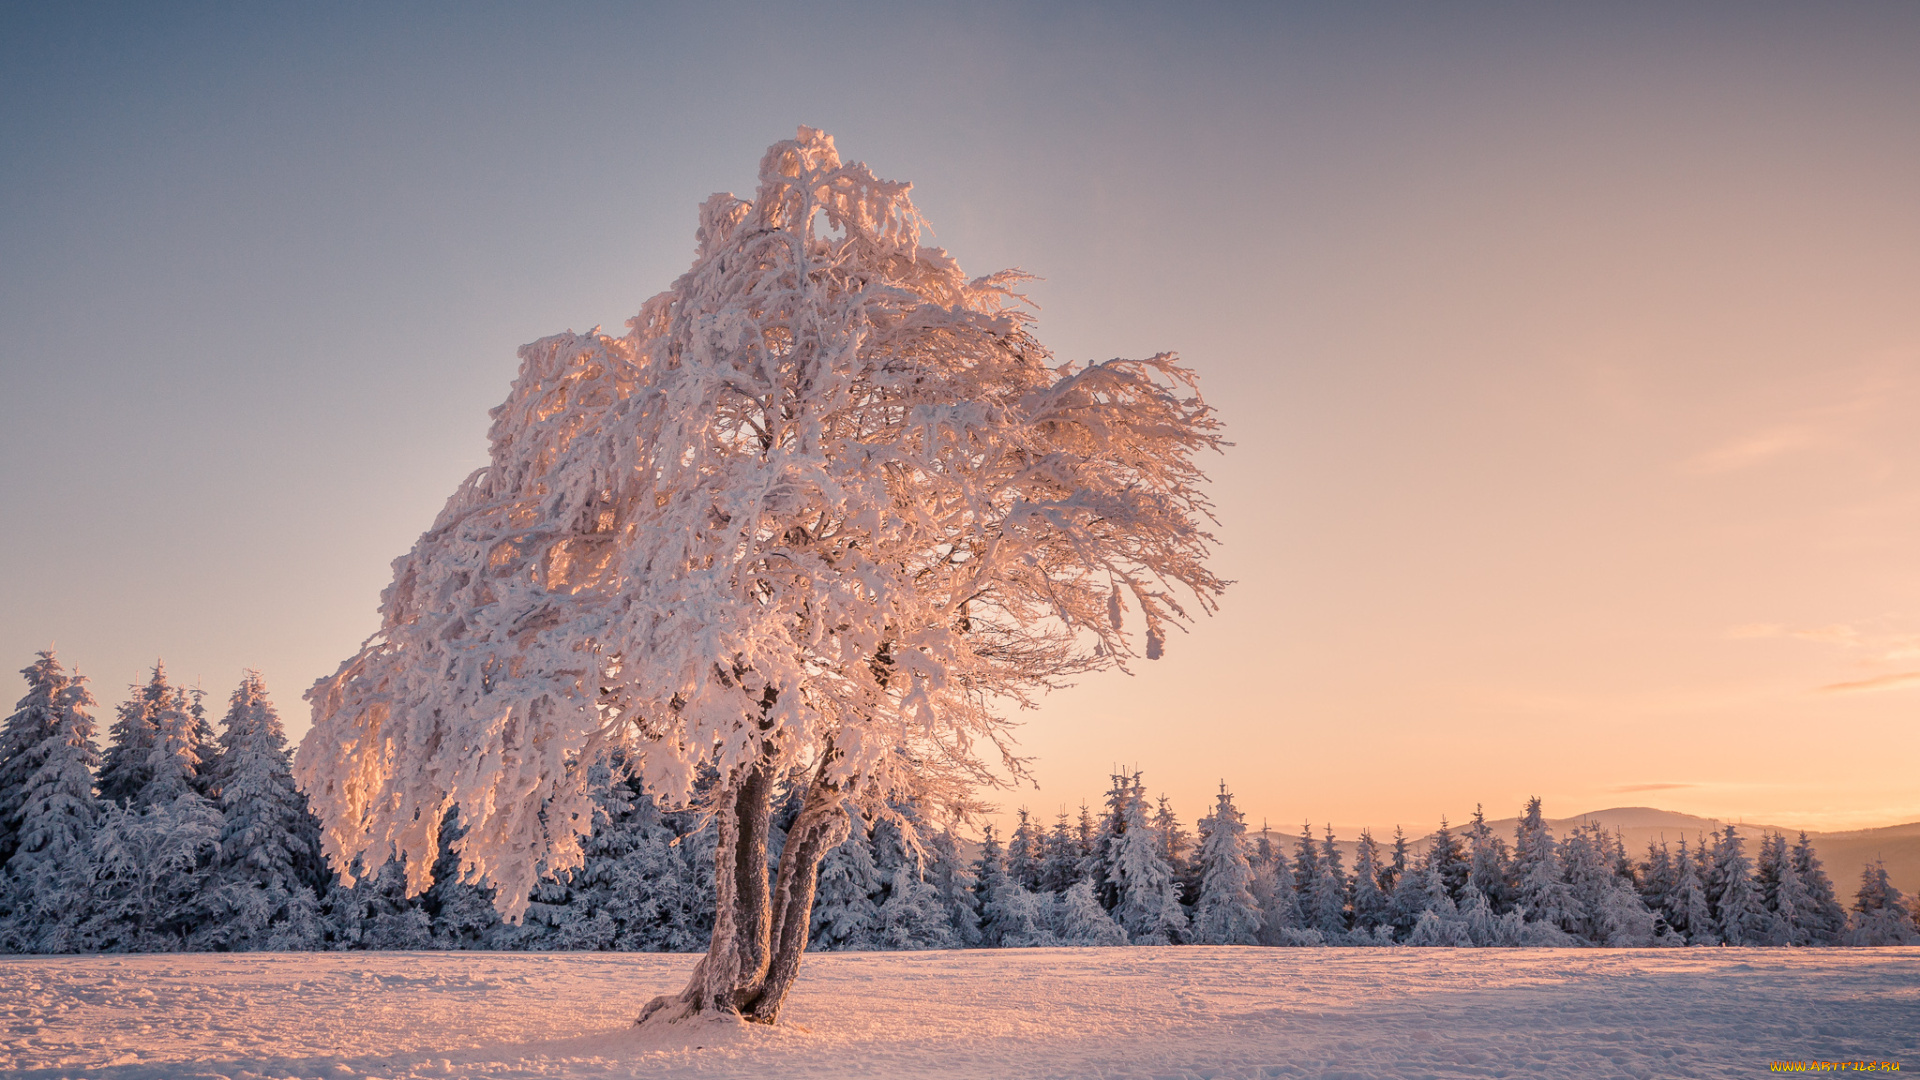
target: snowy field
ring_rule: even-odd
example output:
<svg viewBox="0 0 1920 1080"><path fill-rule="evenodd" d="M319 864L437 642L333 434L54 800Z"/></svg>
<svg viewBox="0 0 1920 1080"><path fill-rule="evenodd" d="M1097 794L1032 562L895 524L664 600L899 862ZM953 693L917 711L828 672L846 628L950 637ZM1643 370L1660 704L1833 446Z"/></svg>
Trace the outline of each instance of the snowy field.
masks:
<svg viewBox="0 0 1920 1080"><path fill-rule="evenodd" d="M1204 1077L1730 1077L1766 1074L1770 1059L1884 1060L1920 1069L1920 948L1860 950L1609 950L1277 949L1184 947L809 955L781 1030L703 1025L663 1033L634 1033L626 1024L646 998L678 987L695 958L679 955L430 953L133 956L0 959L0 1074L27 1078L356 1077Z"/></svg>

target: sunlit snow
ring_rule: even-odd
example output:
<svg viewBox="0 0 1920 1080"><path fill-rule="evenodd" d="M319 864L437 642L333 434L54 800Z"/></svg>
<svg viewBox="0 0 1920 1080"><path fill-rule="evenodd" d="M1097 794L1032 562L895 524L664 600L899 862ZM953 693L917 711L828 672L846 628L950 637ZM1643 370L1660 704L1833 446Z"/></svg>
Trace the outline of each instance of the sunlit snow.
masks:
<svg viewBox="0 0 1920 1080"><path fill-rule="evenodd" d="M32 1078L353 1077L1212 1077L1734 1077L1767 1073L1769 1060L1884 1060L1920 1065L1920 948L1783 950L1713 949L1630 950L1273 949L1190 947L1175 949L1053 949L812 955L779 1029L698 1023L642 1033L627 1026L641 1002L684 983L694 955L433 953L166 955L0 959L0 1074Z"/></svg>

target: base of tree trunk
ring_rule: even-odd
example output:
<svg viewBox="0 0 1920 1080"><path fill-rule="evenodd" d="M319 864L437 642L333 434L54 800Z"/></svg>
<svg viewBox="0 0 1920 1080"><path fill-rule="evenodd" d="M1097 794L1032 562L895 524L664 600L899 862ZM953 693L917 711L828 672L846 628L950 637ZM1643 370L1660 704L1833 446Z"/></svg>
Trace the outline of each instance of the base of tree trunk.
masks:
<svg viewBox="0 0 1920 1080"><path fill-rule="evenodd" d="M774 1025L798 971L808 940L820 864L827 851L846 837L851 827L837 787L816 776L808 788L799 813L787 832L773 883L766 878L766 838L773 786L771 769L756 770L733 794L719 800L716 858L716 920L707 955L697 964L684 990L652 999L637 1016L635 1025L674 1024L702 1017Z"/></svg>

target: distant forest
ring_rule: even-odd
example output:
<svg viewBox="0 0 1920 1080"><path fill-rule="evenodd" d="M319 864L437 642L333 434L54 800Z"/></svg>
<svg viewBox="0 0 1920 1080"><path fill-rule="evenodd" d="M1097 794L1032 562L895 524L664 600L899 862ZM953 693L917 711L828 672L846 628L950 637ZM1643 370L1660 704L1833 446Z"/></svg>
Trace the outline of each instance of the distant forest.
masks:
<svg viewBox="0 0 1920 1080"><path fill-rule="evenodd" d="M1920 942L1914 908L1877 861L1862 868L1850 905L1843 903L1808 835L1766 834L1753 846L1732 826L1672 847L1662 840L1630 852L1619 834L1591 822L1555 835L1534 798L1508 840L1477 814L1457 831L1446 824L1420 843L1362 833L1356 846L1305 830L1288 844L1250 835L1227 787L1190 832L1164 797L1149 801L1140 773L1115 776L1101 807L1043 824L1024 812L1004 839L990 825L977 845L925 820L910 799L861 817L822 863L809 947L834 950L1212 944L1279 946L1872 946ZM257 672L245 675L216 730L201 692L170 685L162 665L118 707L102 749L86 682L44 651L23 672L29 689L0 729L0 950L41 953L326 949L705 950L713 916L713 827L696 812L663 812L615 758L593 764L596 810L583 866L543 875L520 924L501 922L486 881L461 881L456 853L462 824L449 813L425 892L408 897L406 865L332 867L321 850L319 825L293 781L284 730ZM798 810L799 784L791 784L776 816L770 860Z"/></svg>

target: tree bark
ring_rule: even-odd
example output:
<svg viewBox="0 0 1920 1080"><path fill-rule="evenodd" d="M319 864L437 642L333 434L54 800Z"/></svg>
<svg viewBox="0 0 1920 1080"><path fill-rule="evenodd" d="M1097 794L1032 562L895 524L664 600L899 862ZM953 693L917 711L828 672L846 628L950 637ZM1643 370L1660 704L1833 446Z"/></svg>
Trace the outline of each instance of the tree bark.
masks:
<svg viewBox="0 0 1920 1080"><path fill-rule="evenodd" d="M827 783L817 771L809 783L800 814L789 828L773 886L769 888L766 851L775 783L772 766L765 761L717 801L716 919L709 948L681 993L654 998L641 1012L636 1023L673 1022L700 1015L726 1016L766 1024L774 1024L806 949L820 863L826 852L847 836L848 824L837 785Z"/></svg>

